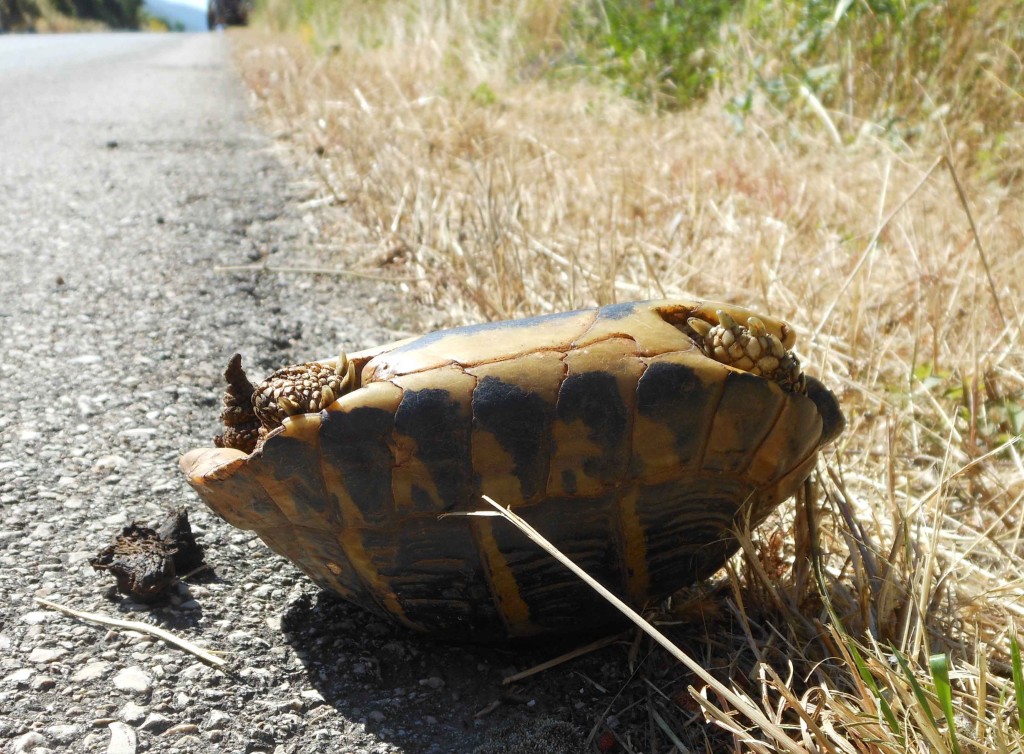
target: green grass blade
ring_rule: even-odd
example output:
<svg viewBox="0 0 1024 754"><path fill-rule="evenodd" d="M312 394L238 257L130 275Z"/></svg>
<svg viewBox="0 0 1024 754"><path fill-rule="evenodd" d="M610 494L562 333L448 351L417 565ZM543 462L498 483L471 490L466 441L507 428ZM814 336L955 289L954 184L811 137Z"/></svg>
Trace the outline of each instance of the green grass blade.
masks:
<svg viewBox="0 0 1024 754"><path fill-rule="evenodd" d="M951 685L949 679L948 657L944 654L934 654L929 659L929 664L939 703L947 722L952 749L955 754L959 754L960 750L955 728Z"/></svg>
<svg viewBox="0 0 1024 754"><path fill-rule="evenodd" d="M1018 719L1018 729L1024 735L1024 671L1022 667L1021 653L1016 631L1013 631L1010 636L1011 659L1012 663L1012 671L1017 709Z"/></svg>
<svg viewBox="0 0 1024 754"><path fill-rule="evenodd" d="M847 643L847 648L853 659L861 678L875 696L887 724L894 735L898 737L901 746L906 744L892 708L882 694L876 682L867 665L853 641Z"/></svg>
<svg viewBox="0 0 1024 754"><path fill-rule="evenodd" d="M931 708L926 695L909 666L909 662L905 656L894 647L890 647L911 687L914 695L919 705L924 711L933 728L937 731L938 726L931 711Z"/></svg>

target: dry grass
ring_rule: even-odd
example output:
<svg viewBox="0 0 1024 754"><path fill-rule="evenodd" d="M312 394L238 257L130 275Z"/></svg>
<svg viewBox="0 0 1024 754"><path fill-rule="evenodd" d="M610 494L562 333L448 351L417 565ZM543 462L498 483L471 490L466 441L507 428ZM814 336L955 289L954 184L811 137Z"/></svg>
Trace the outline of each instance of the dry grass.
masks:
<svg viewBox="0 0 1024 754"><path fill-rule="evenodd" d="M787 731L797 749L772 737L710 691L690 709L686 673L645 707L650 725L619 737L626 750L665 750L676 736L694 750L876 752L1017 752L1024 744L1012 675L1011 635L1024 620L1021 530L1024 483L1019 434L1024 415L1024 275L1024 198L984 170L964 170L961 178L978 233L976 238L946 162L936 163L959 139L921 139L914 150L874 138L870 128L840 145L818 114L798 121L755 106L738 134L726 114L727 91L686 112L658 115L593 84L554 84L517 75L532 53L521 39L543 39L556 22L533 2L443 3L382 3L348 32L236 37L241 68L267 117L324 184L324 195L342 197L374 246L332 239L348 267L413 279L406 293L435 310L437 325L523 315L628 299L683 295L737 301L791 321L802 335L798 348L808 369L840 393L850 427L822 462L820 489L763 526L729 579L730 589L700 652L759 712ZM705 727L684 724L697 711L715 722ZM484 5L501 20L480 23Z"/></svg>

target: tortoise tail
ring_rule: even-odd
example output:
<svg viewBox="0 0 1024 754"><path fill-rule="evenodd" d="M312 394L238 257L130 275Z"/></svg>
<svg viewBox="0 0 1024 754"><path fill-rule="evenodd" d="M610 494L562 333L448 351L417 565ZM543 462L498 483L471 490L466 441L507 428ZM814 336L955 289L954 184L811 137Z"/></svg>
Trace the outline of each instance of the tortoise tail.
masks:
<svg viewBox="0 0 1024 754"><path fill-rule="evenodd" d="M213 441L217 447L235 448L249 454L255 449L258 439L261 425L253 410L252 396L255 389L248 379L242 367L240 354L235 354L231 359L224 374L228 386L223 398L223 407L220 418L224 426L223 434L216 436Z"/></svg>
<svg viewBox="0 0 1024 754"><path fill-rule="evenodd" d="M822 419L822 433L820 445L824 445L830 442L840 435L845 427L846 421L835 395L818 380L810 376L806 376L807 395L815 404Z"/></svg>

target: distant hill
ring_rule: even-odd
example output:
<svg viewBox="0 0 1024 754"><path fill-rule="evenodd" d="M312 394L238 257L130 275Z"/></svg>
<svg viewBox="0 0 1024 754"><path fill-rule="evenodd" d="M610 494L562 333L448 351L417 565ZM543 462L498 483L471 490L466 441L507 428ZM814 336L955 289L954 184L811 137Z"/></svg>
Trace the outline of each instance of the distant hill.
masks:
<svg viewBox="0 0 1024 754"><path fill-rule="evenodd" d="M185 31L205 31L207 27L206 14L205 10L194 5L188 5L170 0L145 0L144 4L146 12L155 17L163 19L172 23L180 23Z"/></svg>

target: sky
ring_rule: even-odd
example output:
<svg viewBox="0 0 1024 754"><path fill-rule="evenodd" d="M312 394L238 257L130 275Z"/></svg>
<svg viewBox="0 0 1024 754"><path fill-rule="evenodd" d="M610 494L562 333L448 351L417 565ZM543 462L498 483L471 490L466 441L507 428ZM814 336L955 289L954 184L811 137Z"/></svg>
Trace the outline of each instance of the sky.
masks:
<svg viewBox="0 0 1024 754"><path fill-rule="evenodd" d="M207 0L146 0L145 5L148 11L154 15L173 21L179 21L185 25L186 30L193 31L199 31L206 30L206 14Z"/></svg>

